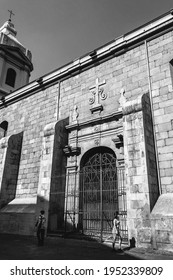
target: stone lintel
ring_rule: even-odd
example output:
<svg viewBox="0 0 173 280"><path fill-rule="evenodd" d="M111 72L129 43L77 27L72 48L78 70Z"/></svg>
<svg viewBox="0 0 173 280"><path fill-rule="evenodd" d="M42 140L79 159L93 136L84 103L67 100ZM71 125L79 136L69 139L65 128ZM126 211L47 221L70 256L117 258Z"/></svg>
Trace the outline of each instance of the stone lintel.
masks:
<svg viewBox="0 0 173 280"><path fill-rule="evenodd" d="M112 120L117 120L121 119L123 115L122 112L123 111L117 111L113 113L105 116L98 116L93 119L92 119L85 121L81 121L79 124L79 122L75 124L68 125L67 124L66 129L70 131L78 129L81 129L83 127L92 126L96 124L98 125L99 124L111 121Z"/></svg>

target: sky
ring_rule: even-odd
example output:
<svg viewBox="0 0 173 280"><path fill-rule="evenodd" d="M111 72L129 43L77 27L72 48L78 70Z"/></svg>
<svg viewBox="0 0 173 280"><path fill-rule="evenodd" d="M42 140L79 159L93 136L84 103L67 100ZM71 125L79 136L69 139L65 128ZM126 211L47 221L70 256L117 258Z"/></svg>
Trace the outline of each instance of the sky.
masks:
<svg viewBox="0 0 173 280"><path fill-rule="evenodd" d="M9 15L8 10L12 10L15 15L11 18L17 32L17 39L32 52L32 60L34 69L31 75L30 81L34 80L76 59L126 33L142 25L172 9L173 7L173 0L0 0L0 26L9 19Z"/></svg>

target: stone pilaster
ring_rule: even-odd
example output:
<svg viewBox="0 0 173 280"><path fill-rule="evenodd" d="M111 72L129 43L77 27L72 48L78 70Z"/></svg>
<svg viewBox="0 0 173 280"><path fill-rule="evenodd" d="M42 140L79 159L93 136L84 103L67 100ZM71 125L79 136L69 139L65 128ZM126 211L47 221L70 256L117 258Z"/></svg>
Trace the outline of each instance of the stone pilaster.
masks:
<svg viewBox="0 0 173 280"><path fill-rule="evenodd" d="M152 240L150 216L151 211L158 197L158 191L157 176L156 163L154 149L154 143L152 121L150 105L148 95L145 94L132 101L128 101L124 103L122 108L123 110L124 142L124 151L126 175L127 193L127 221L128 225L129 239L135 238L136 244L138 246L143 246L147 247L151 245Z"/></svg>
<svg viewBox="0 0 173 280"><path fill-rule="evenodd" d="M77 166L74 162L74 165L68 165L67 168L67 174L66 187L65 206L65 230L68 231L75 230L78 226L78 212L79 198L79 191L77 187L78 186L79 174L77 171Z"/></svg>
<svg viewBox="0 0 173 280"><path fill-rule="evenodd" d="M18 134L5 137L0 140L0 194L0 208L1 208L6 205L15 198L16 194L17 183L19 167L21 151L22 144L23 133Z"/></svg>
<svg viewBox="0 0 173 280"><path fill-rule="evenodd" d="M67 132L65 131L65 127L68 123L67 119L63 120L60 120L56 123L51 123L47 125L44 129L44 134L42 146L42 155L40 167L39 181L37 197L37 215L39 214L40 210L44 209L45 211L46 218L49 231L54 231L61 227L62 227L64 211L65 195L65 173L66 159L63 152L63 148L67 143Z"/></svg>
<svg viewBox="0 0 173 280"><path fill-rule="evenodd" d="M81 148L79 147L78 146L77 135L76 133L76 138L72 146L67 146L64 148L64 152L67 157L68 157L66 175L66 185L65 206L65 218L64 216L65 222L65 230L68 231L74 230L78 227L78 223L79 215L78 217L79 208L78 210L79 200L79 190L77 187L79 184L79 175L77 162L77 158L81 152Z"/></svg>
<svg viewBox="0 0 173 280"><path fill-rule="evenodd" d="M37 199L37 215L38 215L40 211L44 209L47 222L48 220L49 200L50 193L51 177L52 168L53 150L54 139L55 129L55 124L57 123L51 123L44 128L44 134L42 146L42 154L40 166L39 182L38 186Z"/></svg>
<svg viewBox="0 0 173 280"><path fill-rule="evenodd" d="M3 137L5 138L1 138L0 141L0 194L1 192L3 179L3 175L5 163L7 150L9 137ZM0 206L2 203L1 198L0 200Z"/></svg>

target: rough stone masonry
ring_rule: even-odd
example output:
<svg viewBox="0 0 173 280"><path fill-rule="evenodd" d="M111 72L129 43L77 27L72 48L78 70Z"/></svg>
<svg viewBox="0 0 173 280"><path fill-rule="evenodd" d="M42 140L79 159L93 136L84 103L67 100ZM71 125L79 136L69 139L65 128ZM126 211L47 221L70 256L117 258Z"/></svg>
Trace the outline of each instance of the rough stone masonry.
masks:
<svg viewBox="0 0 173 280"><path fill-rule="evenodd" d="M36 215L43 208L47 211L47 232L56 232L65 228L91 230L91 225L103 233L112 231L109 226L114 210L119 210L125 233L129 241L134 238L137 246L160 248L173 250L173 116L173 12L169 12L137 29L128 33L72 62L6 95L4 99L0 101L0 127L3 122L8 122L8 128L5 134L1 133L0 150L0 232L24 234L32 235ZM107 154L107 160L115 158L117 170L124 170L123 180L117 177L114 187L117 191L115 197L115 205L110 201L102 201L102 210L98 210L94 226L91 216L92 203L81 199L81 170L85 169L86 163L98 154L102 157ZM112 185L100 180L98 186ZM86 218L85 207L88 207L88 218ZM90 188L94 181L90 176ZM98 208L98 202L95 197L95 204Z"/></svg>

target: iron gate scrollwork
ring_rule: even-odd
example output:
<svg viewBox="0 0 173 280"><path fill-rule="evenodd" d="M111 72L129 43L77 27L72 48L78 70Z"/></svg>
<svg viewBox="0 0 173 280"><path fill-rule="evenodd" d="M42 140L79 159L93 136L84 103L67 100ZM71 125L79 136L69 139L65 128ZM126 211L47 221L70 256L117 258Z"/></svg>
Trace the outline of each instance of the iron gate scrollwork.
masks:
<svg viewBox="0 0 173 280"><path fill-rule="evenodd" d="M107 239L111 234L113 216L116 211L119 211L120 216L121 228L121 234L124 241L127 241L126 208L126 194L124 180L124 167L117 168L117 161L114 153L110 149L98 148L95 153L88 156L84 161L81 167L80 176L79 203L79 221L80 227L83 233L89 235L96 236L103 240Z"/></svg>

